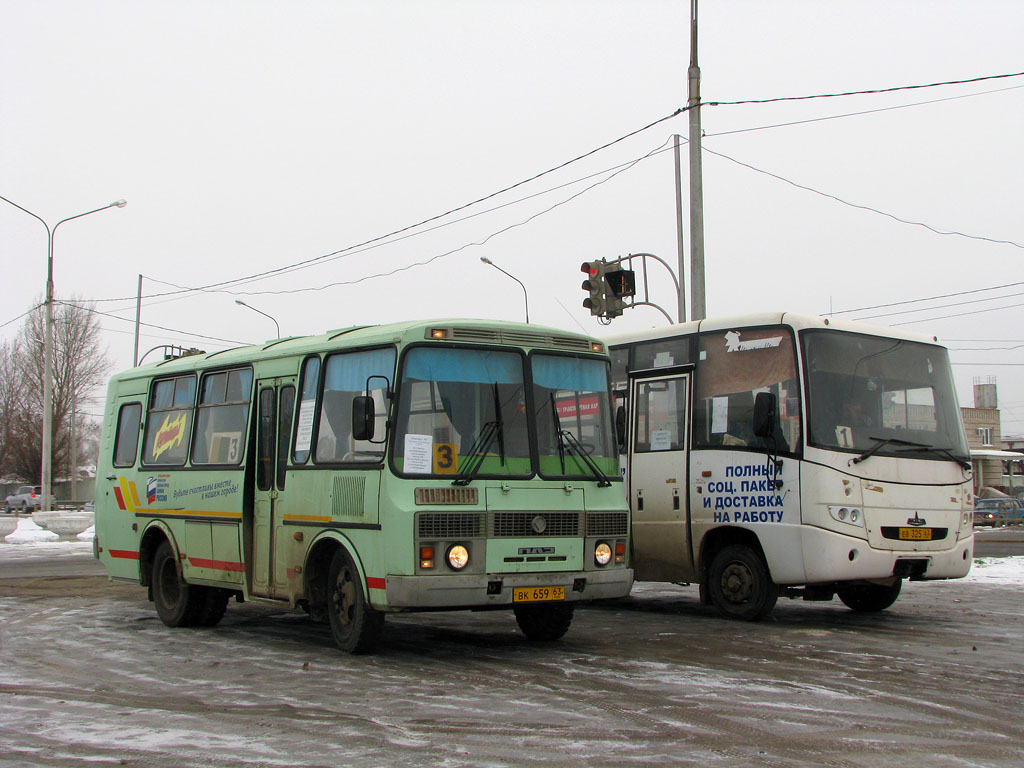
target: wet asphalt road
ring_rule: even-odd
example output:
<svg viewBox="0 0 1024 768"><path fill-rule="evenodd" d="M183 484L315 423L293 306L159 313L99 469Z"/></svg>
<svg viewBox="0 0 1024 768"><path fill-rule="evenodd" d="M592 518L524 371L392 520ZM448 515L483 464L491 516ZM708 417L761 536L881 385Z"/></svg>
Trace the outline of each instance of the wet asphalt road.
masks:
<svg viewBox="0 0 1024 768"><path fill-rule="evenodd" d="M908 584L896 606L878 615L853 614L837 601L824 604L782 600L770 621L747 625L720 620L698 603L696 588L639 583L629 599L579 610L566 639L549 645L525 642L509 613L439 613L388 617L382 647L373 656L349 657L334 650L328 630L298 613L260 605L232 605L221 625L209 630L172 630L161 625L140 587L110 584L101 576L28 576L0 577L0 766L79 766L86 762L130 766L246 768L277 766L577 766L668 765L703 766L1020 766L1024 756L1024 600L1017 586L958 581Z"/></svg>

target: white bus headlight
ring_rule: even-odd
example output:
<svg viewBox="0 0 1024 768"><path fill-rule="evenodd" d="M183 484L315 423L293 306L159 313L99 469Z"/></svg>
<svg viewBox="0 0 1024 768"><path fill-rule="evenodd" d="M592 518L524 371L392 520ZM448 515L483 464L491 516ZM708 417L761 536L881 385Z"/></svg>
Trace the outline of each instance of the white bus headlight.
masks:
<svg viewBox="0 0 1024 768"><path fill-rule="evenodd" d="M594 557L595 563L599 566L605 566L612 560L612 548L605 542L600 542L595 546Z"/></svg>
<svg viewBox="0 0 1024 768"><path fill-rule="evenodd" d="M863 511L857 507L839 506L830 505L828 508L829 515L836 521L860 527L863 527Z"/></svg>
<svg viewBox="0 0 1024 768"><path fill-rule="evenodd" d="M450 567L455 570L461 570L469 563L469 553L467 548L461 544L451 545L447 551L446 558Z"/></svg>

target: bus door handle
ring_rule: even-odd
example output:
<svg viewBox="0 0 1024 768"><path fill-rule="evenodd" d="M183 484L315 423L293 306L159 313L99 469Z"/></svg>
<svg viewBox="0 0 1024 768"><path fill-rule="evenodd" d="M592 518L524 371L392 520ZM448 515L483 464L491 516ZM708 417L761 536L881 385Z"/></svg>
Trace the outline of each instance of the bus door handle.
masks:
<svg viewBox="0 0 1024 768"><path fill-rule="evenodd" d="M113 473L111 473L106 476L106 479L112 481L116 480L116 475Z"/></svg>
<svg viewBox="0 0 1024 768"><path fill-rule="evenodd" d="M673 499L672 497L673 510L677 511L680 510L680 498L679 494L678 489L673 489Z"/></svg>

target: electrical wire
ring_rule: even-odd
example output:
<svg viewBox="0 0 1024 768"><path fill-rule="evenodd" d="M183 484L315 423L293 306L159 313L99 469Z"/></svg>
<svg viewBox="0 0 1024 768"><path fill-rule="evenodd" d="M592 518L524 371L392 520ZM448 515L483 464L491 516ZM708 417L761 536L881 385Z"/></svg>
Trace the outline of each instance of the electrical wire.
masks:
<svg viewBox="0 0 1024 768"><path fill-rule="evenodd" d="M914 107L934 104L986 95L1024 88L1024 84L999 89L930 100L860 111L765 125L719 132L702 134L706 138L711 138L773 129L783 127L789 127L884 112Z"/></svg>
<svg viewBox="0 0 1024 768"><path fill-rule="evenodd" d="M988 242L996 244L1005 244L1024 250L1024 244L1009 240L997 239L950 230L941 230L926 223L906 219L870 206L854 203L843 199L837 196L791 180L769 171L762 169L719 152L703 147L703 151L759 173L784 182L794 187L805 190L850 207L874 213L904 224L922 227L936 234L950 236L958 236L968 239Z"/></svg>
<svg viewBox="0 0 1024 768"><path fill-rule="evenodd" d="M933 296L890 303L844 310L839 310L829 313L830 315L847 314L856 312L867 311L886 308L908 304L949 298L993 290L997 290L1024 285L1024 282L1015 282L996 286Z"/></svg>
<svg viewBox="0 0 1024 768"><path fill-rule="evenodd" d="M150 323L139 322L140 326L162 330L189 337L222 342L237 345L250 346L251 342L226 339L158 325ZM86 306L72 302L56 300L53 301L56 303L74 307L99 315L109 317L125 322L130 322L134 323L136 321L124 318Z"/></svg>
<svg viewBox="0 0 1024 768"><path fill-rule="evenodd" d="M764 99L753 99L734 101L719 101L705 102L701 106L731 106L751 104L762 104L819 99L846 97L860 95L873 95L908 90L912 90L973 83L1001 79L1024 76L1024 71L1006 74L983 76L965 79L943 81L926 84L908 85L883 88L799 96L779 97Z"/></svg>

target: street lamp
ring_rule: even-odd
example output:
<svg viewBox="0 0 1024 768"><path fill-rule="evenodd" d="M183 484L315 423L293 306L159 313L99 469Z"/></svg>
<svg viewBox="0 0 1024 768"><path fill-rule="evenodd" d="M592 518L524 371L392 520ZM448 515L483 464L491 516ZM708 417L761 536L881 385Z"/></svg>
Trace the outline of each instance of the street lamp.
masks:
<svg viewBox="0 0 1024 768"><path fill-rule="evenodd" d="M526 323L529 324L528 296L526 287L520 280L494 263L488 257L480 257L480 260L484 263L491 266L517 282L522 287L524 294L525 309L526 319Z"/></svg>
<svg viewBox="0 0 1024 768"><path fill-rule="evenodd" d="M123 208L128 204L122 199L102 207L62 219L51 228L40 216L5 198L0 197L3 200L34 217L44 225L48 234L47 278L45 300L45 321L42 448L41 480L42 490L41 511L50 511L52 490L52 456L53 338L53 246L56 230L63 223L114 207Z"/></svg>
<svg viewBox="0 0 1024 768"><path fill-rule="evenodd" d="M278 335L274 338L281 339L281 334L279 325L275 318L268 314L240 300L236 299L235 304L246 307L270 319L274 322L277 334Z"/></svg>

